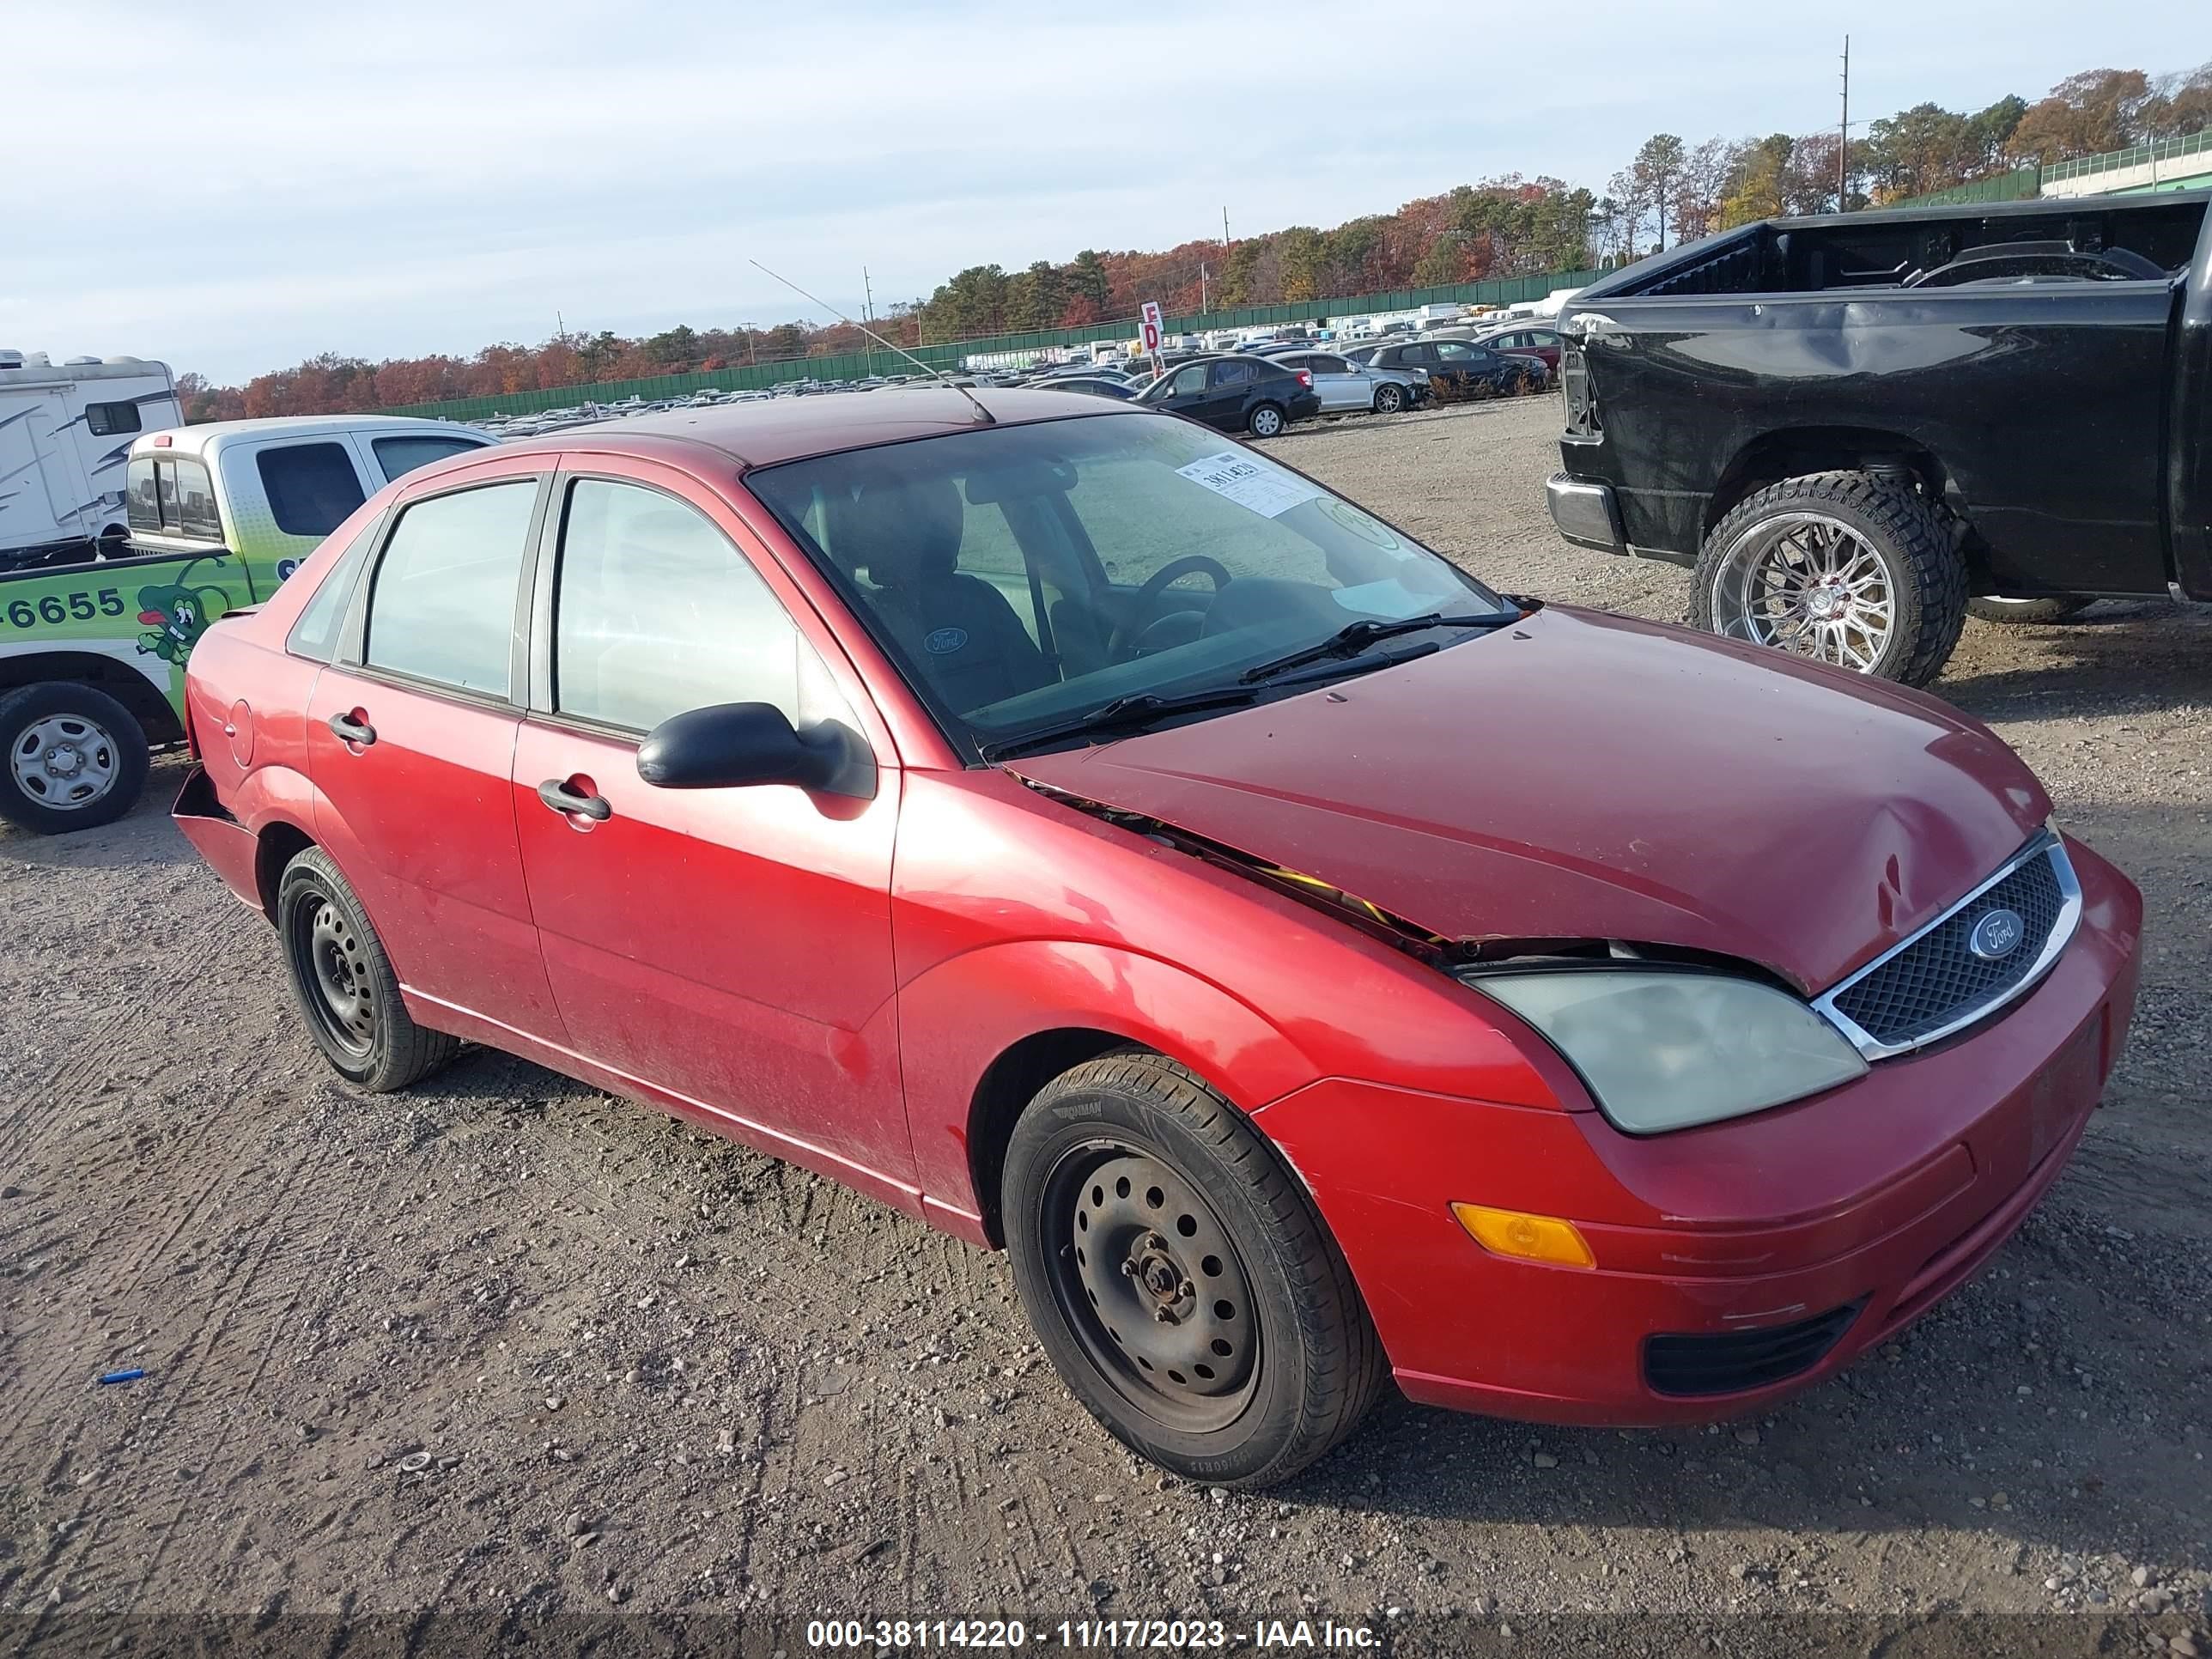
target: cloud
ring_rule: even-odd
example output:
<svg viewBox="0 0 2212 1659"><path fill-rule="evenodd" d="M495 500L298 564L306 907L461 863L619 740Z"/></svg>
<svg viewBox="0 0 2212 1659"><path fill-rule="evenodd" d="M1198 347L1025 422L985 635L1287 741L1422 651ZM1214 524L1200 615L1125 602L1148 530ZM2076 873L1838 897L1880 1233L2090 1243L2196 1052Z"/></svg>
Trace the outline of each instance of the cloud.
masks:
<svg viewBox="0 0 2212 1659"><path fill-rule="evenodd" d="M745 263L758 258L847 308L858 306L865 264L878 302L919 296L960 264L1068 258L1081 246L1156 247L1217 233L1224 204L1238 234L1342 219L1498 172L1548 173L1599 186L1649 132L1808 131L1832 121L1839 33L1854 31L1854 108L1878 114L1925 98L1971 107L2015 89L2029 96L2091 61L2178 68L2187 14L2178 3L2106 5L2090 32L2061 0L1940 8L1864 0L1844 19L1717 0L1587 0L1571 17L1430 0L1357 9L1307 0L1059 16L1031 5L480 4L389 0L368 12L243 0L191 9L123 0L76 0L10 15L10 62L70 89L68 118L0 175L0 217L13 241L0 275L0 342L63 352L129 350L234 380L325 349L376 358L546 337L555 324L628 331L812 314Z"/></svg>

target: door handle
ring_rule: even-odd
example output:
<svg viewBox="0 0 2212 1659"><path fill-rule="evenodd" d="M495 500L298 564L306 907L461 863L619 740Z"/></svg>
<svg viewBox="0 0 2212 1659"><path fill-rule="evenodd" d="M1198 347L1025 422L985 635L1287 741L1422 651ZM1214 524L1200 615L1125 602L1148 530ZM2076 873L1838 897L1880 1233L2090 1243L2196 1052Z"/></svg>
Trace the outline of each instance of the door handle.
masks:
<svg viewBox="0 0 2212 1659"><path fill-rule="evenodd" d="M551 779L540 783L537 793L542 803L557 812L580 816L596 823L607 821L612 816L611 804L604 796L586 793L572 789L564 780Z"/></svg>
<svg viewBox="0 0 2212 1659"><path fill-rule="evenodd" d="M377 734L374 728L365 719L357 720L349 713L342 712L329 717L328 725L332 732L345 742L364 747L374 744Z"/></svg>

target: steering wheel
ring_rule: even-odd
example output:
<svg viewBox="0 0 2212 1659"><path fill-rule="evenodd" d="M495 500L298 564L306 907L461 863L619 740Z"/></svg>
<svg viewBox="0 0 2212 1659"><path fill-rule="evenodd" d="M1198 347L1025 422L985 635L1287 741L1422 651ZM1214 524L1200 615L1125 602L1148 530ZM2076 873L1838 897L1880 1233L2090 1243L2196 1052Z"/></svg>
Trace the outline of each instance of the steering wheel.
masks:
<svg viewBox="0 0 2212 1659"><path fill-rule="evenodd" d="M1147 579L1133 598L1122 622L1113 629L1106 645L1109 660L1118 660L1139 627L1139 620L1147 619L1163 592L1174 582L1188 574L1204 573L1212 581L1217 594L1235 578L1218 560L1204 555L1188 555L1168 562Z"/></svg>

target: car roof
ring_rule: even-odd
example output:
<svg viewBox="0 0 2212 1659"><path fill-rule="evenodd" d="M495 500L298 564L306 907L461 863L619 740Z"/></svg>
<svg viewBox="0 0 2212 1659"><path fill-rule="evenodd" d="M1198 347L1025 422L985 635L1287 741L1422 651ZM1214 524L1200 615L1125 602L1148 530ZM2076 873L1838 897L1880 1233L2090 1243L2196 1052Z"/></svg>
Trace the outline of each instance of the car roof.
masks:
<svg viewBox="0 0 2212 1659"><path fill-rule="evenodd" d="M981 425L969 398L943 385L923 383L880 388L866 398L823 398L677 409L611 422L589 423L501 446L503 453L612 452L653 455L672 447L704 447L722 453L745 471L817 456L975 429ZM971 394L1000 425L1018 425L1069 417L1098 417L1114 407L1086 393L979 386Z"/></svg>
<svg viewBox="0 0 2212 1659"><path fill-rule="evenodd" d="M246 419L203 423L166 429L170 441L157 447L163 453L205 456L232 443L359 431L375 434L453 435L473 441L489 441L489 435L472 426L448 421L406 416L344 414L322 416ZM132 453L156 453L150 432L134 441Z"/></svg>

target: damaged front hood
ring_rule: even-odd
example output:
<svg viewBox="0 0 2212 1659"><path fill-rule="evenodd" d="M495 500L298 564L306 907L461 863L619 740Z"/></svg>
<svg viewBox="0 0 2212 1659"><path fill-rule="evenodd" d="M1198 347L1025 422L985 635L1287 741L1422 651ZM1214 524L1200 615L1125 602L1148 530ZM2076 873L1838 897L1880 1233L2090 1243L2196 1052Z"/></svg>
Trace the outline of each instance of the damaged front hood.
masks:
<svg viewBox="0 0 2212 1659"><path fill-rule="evenodd" d="M1033 783L1161 823L1335 888L1449 939L1614 939L1716 953L1760 963L1809 994L1821 990L1940 914L2020 848L2047 815L2049 801L2028 769L1987 730L1930 698L1875 680L1846 680L1780 655L1627 618L1553 607L1431 656L1262 706L1093 748L1012 759L1006 769Z"/></svg>

